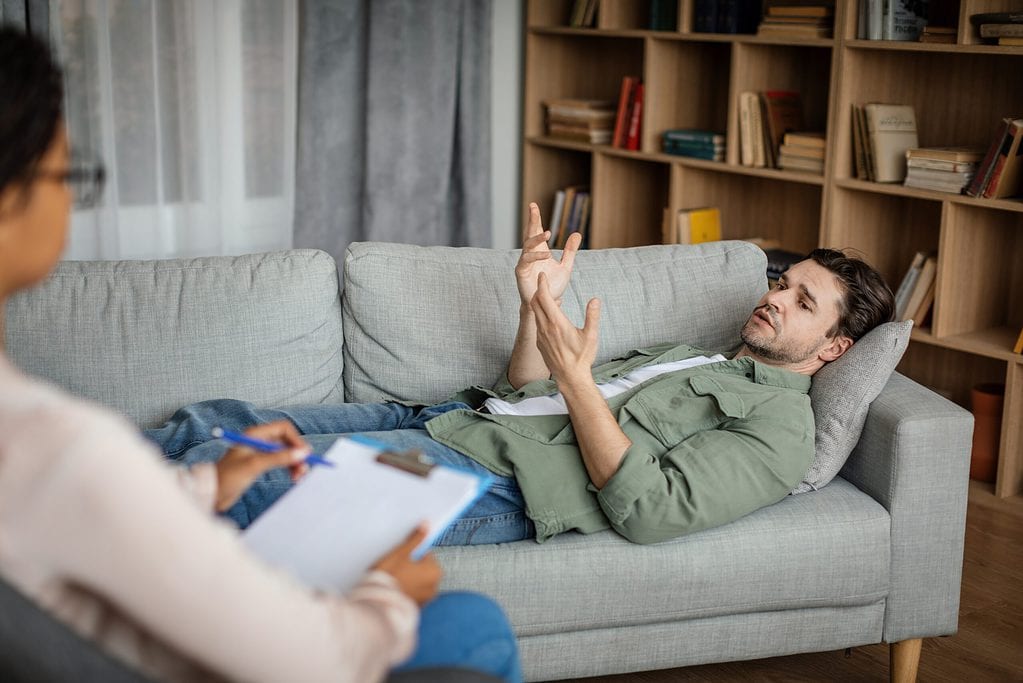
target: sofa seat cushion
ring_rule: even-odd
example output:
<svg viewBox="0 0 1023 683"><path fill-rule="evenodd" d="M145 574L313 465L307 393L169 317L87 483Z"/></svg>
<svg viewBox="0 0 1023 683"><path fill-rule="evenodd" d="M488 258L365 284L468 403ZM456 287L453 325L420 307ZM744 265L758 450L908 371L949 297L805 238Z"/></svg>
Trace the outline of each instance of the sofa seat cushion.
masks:
<svg viewBox="0 0 1023 683"><path fill-rule="evenodd" d="M327 253L311 249L254 255L153 261L63 261L43 284L8 301L6 340L11 359L27 372L48 379L77 395L103 403L146 427L158 425L184 404L211 398L239 398L264 406L341 401L342 342L337 268Z"/></svg>
<svg viewBox="0 0 1023 683"><path fill-rule="evenodd" d="M889 583L889 515L881 505L840 477L823 490L789 498L730 524L660 544L645 546L633 545L610 531L589 535L563 534L541 545L531 541L489 546L440 548L437 553L446 573L442 589L475 590L498 597L520 637L578 629L594 629L767 611L876 604L887 596Z"/></svg>
<svg viewBox="0 0 1023 683"><path fill-rule="evenodd" d="M516 333L519 303L513 271L519 252L466 248L432 247L378 243L352 243L345 255L343 303L346 401L363 402L391 399L437 402L473 384L492 385L504 374ZM594 296L602 299L598 363L631 350L665 342L684 343L718 353L738 348L740 330L766 288L766 258L760 249L748 242L728 241L694 245L649 246L626 249L583 250L577 254L570 288L563 297L563 311L581 326L587 301Z"/></svg>

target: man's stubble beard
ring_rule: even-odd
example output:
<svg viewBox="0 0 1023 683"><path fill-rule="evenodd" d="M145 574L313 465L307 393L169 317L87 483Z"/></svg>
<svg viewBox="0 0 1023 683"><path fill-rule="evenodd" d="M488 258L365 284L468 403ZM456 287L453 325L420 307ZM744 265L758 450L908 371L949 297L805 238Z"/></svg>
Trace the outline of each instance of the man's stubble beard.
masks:
<svg viewBox="0 0 1023 683"><path fill-rule="evenodd" d="M777 335L777 322L769 309L766 314L772 319L776 333L775 339L767 339L764 334L756 330L756 323L753 314L742 329L740 336L748 351L758 358L777 363L788 364L798 364L817 354L818 347L813 346L802 349L800 354L788 349Z"/></svg>

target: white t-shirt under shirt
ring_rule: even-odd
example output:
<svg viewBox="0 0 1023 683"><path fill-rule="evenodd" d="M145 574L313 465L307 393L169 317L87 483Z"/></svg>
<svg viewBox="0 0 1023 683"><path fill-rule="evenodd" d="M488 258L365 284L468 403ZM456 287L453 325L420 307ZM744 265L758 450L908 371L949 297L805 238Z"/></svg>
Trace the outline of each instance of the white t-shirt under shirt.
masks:
<svg viewBox="0 0 1023 683"><path fill-rule="evenodd" d="M609 382L597 385L605 399L609 399L657 376L694 367L727 360L725 356L718 354L710 357L698 356L678 361L657 364L641 367ZM491 414L531 416L567 414L568 410L563 395L558 392L552 395L530 398L514 403L494 398L487 399L484 405Z"/></svg>

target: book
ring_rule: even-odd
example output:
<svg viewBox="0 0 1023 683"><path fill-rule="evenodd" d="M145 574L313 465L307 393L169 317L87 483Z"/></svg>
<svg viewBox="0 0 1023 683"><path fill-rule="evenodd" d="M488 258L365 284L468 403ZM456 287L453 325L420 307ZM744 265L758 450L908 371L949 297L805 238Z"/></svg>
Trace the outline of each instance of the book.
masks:
<svg viewBox="0 0 1023 683"><path fill-rule="evenodd" d="M720 210L715 207L702 207L691 209L682 209L678 212L676 224L675 243L684 244L695 244L713 241L720 241L721 235Z"/></svg>
<svg viewBox="0 0 1023 683"><path fill-rule="evenodd" d="M448 526L490 486L491 477L426 461L413 453L396 453L368 439L356 436L339 438L323 456L332 463L332 467L315 467L241 534L241 542L256 556L313 588L335 594L348 593L377 560L400 543L424 520L428 521L429 535L413 552L413 557L420 557ZM344 537L344 544L323 541Z"/></svg>
<svg viewBox="0 0 1023 683"><path fill-rule="evenodd" d="M864 142L861 132L860 119L860 106L853 104L851 108L852 122L851 121L853 149L853 158L855 174L858 179L869 180L866 165L866 160Z"/></svg>
<svg viewBox="0 0 1023 683"><path fill-rule="evenodd" d="M876 176L875 163L867 129L866 116L864 107L861 106L857 108L858 122L863 149L866 174L866 179L870 181L874 181Z"/></svg>
<svg viewBox="0 0 1023 683"><path fill-rule="evenodd" d="M834 11L832 6L822 4L820 5L772 5L767 8L767 12L768 16L809 17L813 18L828 17L833 16Z"/></svg>
<svg viewBox="0 0 1023 683"><path fill-rule="evenodd" d="M694 32L709 33L717 33L718 0L695 0L693 5L694 9L694 15L693 28Z"/></svg>
<svg viewBox="0 0 1023 683"><path fill-rule="evenodd" d="M786 132L802 130L804 128L801 95L797 92L791 91L765 91L762 96L767 117L771 155L776 156Z"/></svg>
<svg viewBox="0 0 1023 683"><path fill-rule="evenodd" d="M1023 12L1013 12L998 12L978 13L970 15L969 19L971 24L978 27L984 24L1023 24Z"/></svg>
<svg viewBox="0 0 1023 683"><path fill-rule="evenodd" d="M799 145L787 144L783 142L779 149L780 156L790 156L824 160L824 149L821 147L808 147Z"/></svg>
<svg viewBox="0 0 1023 683"><path fill-rule="evenodd" d="M766 132L762 102L758 93L754 92L743 93L747 97L750 116L751 143L754 160L753 167L766 168L768 160L765 146Z"/></svg>
<svg viewBox="0 0 1023 683"><path fill-rule="evenodd" d="M983 193L983 197L993 199L1015 196L1020 192L1020 178L1021 156L1023 149L1020 144L1023 139L1023 119L1013 119L1007 130L1005 138L994 163L990 178L986 184Z"/></svg>
<svg viewBox="0 0 1023 683"><path fill-rule="evenodd" d="M1014 347L1013 352L1017 354L1023 353L1023 330L1021 330L1019 337L1018 337Z"/></svg>
<svg viewBox="0 0 1023 683"><path fill-rule="evenodd" d="M650 10L649 27L652 30L673 31L677 30L677 23L678 4L677 0L651 0L650 5Z"/></svg>
<svg viewBox="0 0 1023 683"><path fill-rule="evenodd" d="M557 242L561 218L564 209L565 197L566 194L564 189L560 189L555 192L550 219L546 225L551 234L548 240L548 246L553 247Z"/></svg>
<svg viewBox="0 0 1023 683"><path fill-rule="evenodd" d="M885 0L860 0L860 2L866 2L868 6L868 18L867 39L872 40L881 40L883 31L884 5Z"/></svg>
<svg viewBox="0 0 1023 683"><path fill-rule="evenodd" d="M905 151L919 146L914 108L908 105L869 103L864 107L868 129L869 145L873 161L874 178L875 182L903 182L906 172Z"/></svg>
<svg viewBox="0 0 1023 683"><path fill-rule="evenodd" d="M901 320L908 320L919 311L928 291L934 284L937 266L937 257L928 253L921 267L905 306ZM914 319L915 324L920 321Z"/></svg>
<svg viewBox="0 0 1023 683"><path fill-rule="evenodd" d="M596 19L599 6L599 0L588 0L586 10L584 15L582 27L596 27Z"/></svg>
<svg viewBox="0 0 1023 683"><path fill-rule="evenodd" d="M915 168L956 172L971 171L975 173L979 164L976 162L966 162L948 161L907 156L907 170L911 170Z"/></svg>
<svg viewBox="0 0 1023 683"><path fill-rule="evenodd" d="M666 131L662 134L662 138L674 141L691 142L705 142L724 145L725 137L721 132L696 129L672 129Z"/></svg>
<svg viewBox="0 0 1023 683"><path fill-rule="evenodd" d="M635 86L639 81L638 77L630 76L624 76L622 82L615 120L614 130L612 138L612 146L619 148L624 148L626 143L632 99Z"/></svg>
<svg viewBox="0 0 1023 683"><path fill-rule="evenodd" d="M557 232L557 239L554 244L554 248L560 249L563 248L571 231L569 227L571 223L573 213L576 209L576 197L580 192L587 191L587 187L580 185L574 185L564 188L565 194L565 198L562 212L559 220Z"/></svg>
<svg viewBox="0 0 1023 683"><path fill-rule="evenodd" d="M804 147L811 147L818 148L822 150L825 148L825 135L823 132L811 131L794 131L785 133L783 141L784 144L794 145Z"/></svg>
<svg viewBox="0 0 1023 683"><path fill-rule="evenodd" d="M807 171L823 175L824 163L823 159L813 159L802 157L798 157L781 154L778 160L778 167L785 170Z"/></svg>
<svg viewBox="0 0 1023 683"><path fill-rule="evenodd" d="M910 316L914 323L914 327L921 327L926 323L935 298L936 286L936 276L931 281L918 308Z"/></svg>
<svg viewBox="0 0 1023 683"><path fill-rule="evenodd" d="M1009 46L1023 46L1023 37L1014 37L1004 36L998 38L998 45Z"/></svg>
<svg viewBox="0 0 1023 683"><path fill-rule="evenodd" d="M629 150L640 150L640 145L644 91L644 86L642 82L638 82L635 87L633 99L631 107L629 128L625 144L625 148Z"/></svg>
<svg viewBox="0 0 1023 683"><path fill-rule="evenodd" d="M918 251L914 256L900 284L895 293L895 320L904 320L908 302L927 256L927 252L922 251Z"/></svg>
<svg viewBox="0 0 1023 683"><path fill-rule="evenodd" d="M919 42L932 43L955 44L956 40L957 28L927 25L923 29L920 36Z"/></svg>
<svg viewBox="0 0 1023 683"><path fill-rule="evenodd" d="M979 29L979 33L982 38L1017 37L1023 37L1023 24L1015 23L989 23L980 25Z"/></svg>
<svg viewBox="0 0 1023 683"><path fill-rule="evenodd" d="M912 148L906 151L907 159L924 159L955 162L978 162L984 157L985 149L971 146L948 146L944 147Z"/></svg>
<svg viewBox="0 0 1023 683"><path fill-rule="evenodd" d="M1000 121L986 153L979 165L975 176L966 190L966 194L973 197L981 196L990 177L994 164L1013 118L1007 117Z"/></svg>
<svg viewBox="0 0 1023 683"><path fill-rule="evenodd" d="M751 108L749 96L753 93L747 92L742 92L739 97L739 121L740 143L740 163L744 166L754 166L754 153L752 133Z"/></svg>
<svg viewBox="0 0 1023 683"><path fill-rule="evenodd" d="M550 123L548 126L548 135L552 137L557 137L562 138L595 144L610 144L612 137L612 131L609 129L594 129L586 127L570 126L557 123Z"/></svg>

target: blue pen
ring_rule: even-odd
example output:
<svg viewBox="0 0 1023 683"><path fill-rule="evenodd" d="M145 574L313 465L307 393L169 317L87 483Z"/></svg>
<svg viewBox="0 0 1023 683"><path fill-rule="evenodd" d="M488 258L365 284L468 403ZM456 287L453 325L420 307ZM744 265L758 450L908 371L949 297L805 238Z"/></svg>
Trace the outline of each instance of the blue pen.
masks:
<svg viewBox="0 0 1023 683"><path fill-rule="evenodd" d="M280 444L264 441L217 427L214 427L211 431L212 436L234 444L247 446L256 450L269 453L281 450L285 447ZM305 463L309 465L319 465L333 467L333 463L319 455L312 454L305 458Z"/></svg>

